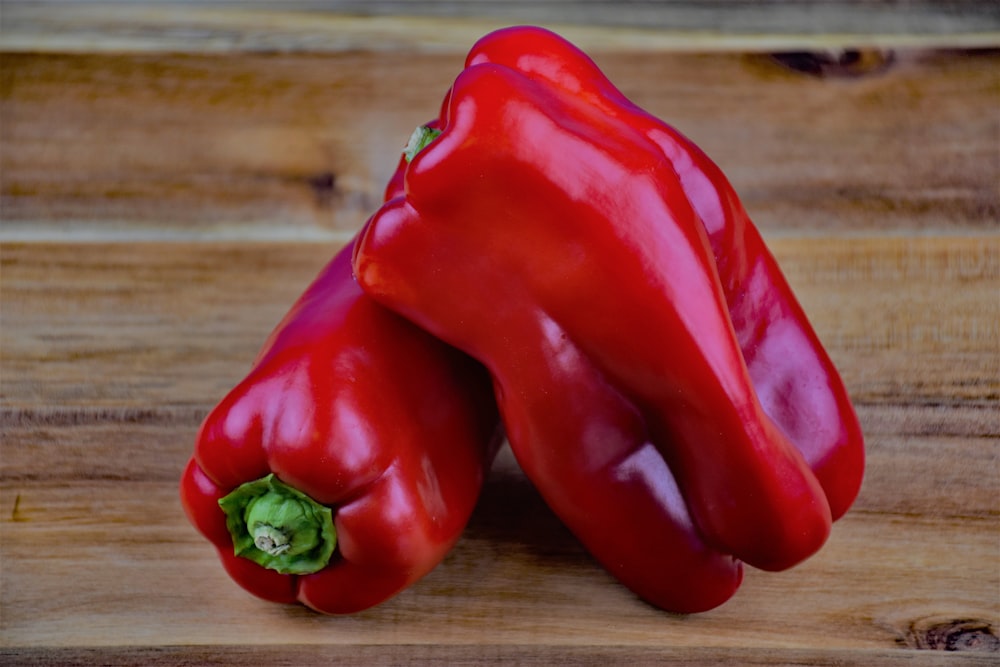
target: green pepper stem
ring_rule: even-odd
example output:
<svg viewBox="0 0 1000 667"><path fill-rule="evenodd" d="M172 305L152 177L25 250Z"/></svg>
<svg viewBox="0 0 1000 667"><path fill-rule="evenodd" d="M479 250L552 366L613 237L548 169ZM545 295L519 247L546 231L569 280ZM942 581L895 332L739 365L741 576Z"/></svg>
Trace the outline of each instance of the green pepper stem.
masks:
<svg viewBox="0 0 1000 667"><path fill-rule="evenodd" d="M235 554L284 574L307 574L319 571L329 563L336 545L336 536L331 509L320 504L305 494L283 483L272 474L261 479L245 483L218 501L226 517L226 524L232 538Z"/></svg>
<svg viewBox="0 0 1000 667"><path fill-rule="evenodd" d="M441 134L441 130L436 129L425 126L418 126L411 135L404 151L404 155L407 163L411 162L415 156Z"/></svg>
<svg viewBox="0 0 1000 667"><path fill-rule="evenodd" d="M259 549L273 556L280 555L287 552L291 547L291 542L287 534L281 530L269 525L256 525L251 532L255 546Z"/></svg>

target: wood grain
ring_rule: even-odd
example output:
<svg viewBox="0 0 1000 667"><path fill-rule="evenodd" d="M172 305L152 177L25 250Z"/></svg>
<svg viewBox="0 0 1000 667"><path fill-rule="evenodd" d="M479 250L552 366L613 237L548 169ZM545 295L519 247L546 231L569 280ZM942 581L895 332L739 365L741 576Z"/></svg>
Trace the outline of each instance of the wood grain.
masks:
<svg viewBox="0 0 1000 667"><path fill-rule="evenodd" d="M241 377L265 337L287 308L340 245L311 243L146 243L84 245L47 243L4 243L1 248L5 325L0 334L4 355L3 405L31 410L45 407L147 409L153 406L204 406L215 401ZM1000 302L994 297L1000 274L1000 236L775 238L769 244L858 402L897 405L932 405L944 403L988 407L1000 396L1000 359L996 356L1000 329Z"/></svg>
<svg viewBox="0 0 1000 667"><path fill-rule="evenodd" d="M747 51L836 48L864 45L966 48L996 46L1000 37L1000 9L991 0L910 0L902 6L890 0L851 0L720 2L709 0L673 0L666 2L599 0L523 0L499 2L488 0L344 0L286 0L282 2L207 0L131 0L126 2L83 0L9 0L4 3L4 29L0 39L2 50L93 51L227 52L353 51L464 52L480 35L506 25L537 24L556 29L588 50L609 48L644 52L682 49Z"/></svg>
<svg viewBox="0 0 1000 667"><path fill-rule="evenodd" d="M578 2L352 2L297 0L282 3L3 1L0 18L0 663L13 665L334 664L411 665L909 665L996 664L1000 644L1000 98L1000 10L991 2ZM464 536L442 565L397 598L362 614L337 619L256 600L234 585L183 516L175 487L203 416L242 376L269 331L322 266L378 205L381 188L409 131L432 114L473 40L493 26L535 17L583 45L628 96L690 135L717 160L736 185L849 386L867 437L868 463L860 498L818 555L788 573L749 572L736 598L710 613L685 618L651 609L607 575L553 516L504 448Z"/></svg>
<svg viewBox="0 0 1000 667"><path fill-rule="evenodd" d="M5 608L20 612L4 621L4 633L11 646L101 646L207 644L236 647L247 644L457 644L484 638L495 644L567 644L778 649L839 648L888 649L918 640L906 634L916 627L973 619L995 632L995 534L989 528L995 517L957 519L943 514L890 514L859 508L838 524L825 550L797 569L777 575L750 571L739 594L722 608L694 618L675 617L643 605L596 566L549 512L506 455L498 465L462 541L432 574L393 600L367 612L344 618L319 617L300 608L275 606L251 598L228 581L209 546L188 527L177 504L175 483L125 480L7 481L0 501L4 509ZM107 444L136 451L125 428ZM64 593L67 581L74 581L71 596Z"/></svg>
<svg viewBox="0 0 1000 667"><path fill-rule="evenodd" d="M88 667L97 663L110 667L129 665L156 667L163 665L217 665L246 664L254 660L261 664L295 667L301 665L321 664L438 666L443 665L524 665L529 666L576 665L584 667L624 664L642 667L669 665L688 667L730 664L746 667L801 667L805 665L834 665L838 667L898 667L924 667L944 665L993 665L992 656L925 651L921 654L887 650L856 650L844 655L813 649L758 652L746 650L692 647L579 646L569 645L427 645L375 645L353 646L284 644L279 646L221 648L214 646L193 646L156 648L130 647L24 650L9 654L10 666L58 664L65 667Z"/></svg>
<svg viewBox="0 0 1000 667"><path fill-rule="evenodd" d="M279 55L66 55L6 54L0 77L0 129L6 150L0 154L0 203L6 220L0 238L12 240L115 238L164 239L228 238L345 240L373 211L411 129L434 115L443 94L461 66L462 56L348 53ZM887 67L861 75L820 69L821 77L793 70L766 55L602 53L597 60L627 95L695 140L724 168L762 229L817 234L948 229L952 234L995 228L1000 210L1000 51L924 52L897 52Z"/></svg>

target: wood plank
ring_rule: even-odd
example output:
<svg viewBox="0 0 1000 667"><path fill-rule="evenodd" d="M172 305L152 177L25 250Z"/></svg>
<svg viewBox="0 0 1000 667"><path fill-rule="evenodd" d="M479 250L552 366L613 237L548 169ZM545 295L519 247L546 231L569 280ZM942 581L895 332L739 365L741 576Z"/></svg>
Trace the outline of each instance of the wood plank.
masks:
<svg viewBox="0 0 1000 667"><path fill-rule="evenodd" d="M859 512L939 519L996 519L1000 512L1000 419L991 407L885 406L860 405L858 410L867 438L867 478L854 509ZM176 482L193 447L197 429L207 410L150 408L146 410L96 410L0 411L0 431L4 440L0 479L16 485L38 482L49 484L133 482ZM496 466L505 474L521 477L509 456ZM127 458L114 452L129 452Z"/></svg>
<svg viewBox="0 0 1000 667"><path fill-rule="evenodd" d="M485 637L498 644L585 643L594 645L881 649L916 643L915 629L972 619L995 632L997 621L996 517L979 519L852 512L836 526L832 539L817 556L791 571L773 575L750 570L739 594L717 610L690 618L664 614L636 600L593 563L509 462L501 461L460 544L432 574L396 598L372 610L347 618L331 619L253 599L230 582L217 563L211 548L186 524L177 505L175 484L159 482L6 482L2 494L5 573L3 635L6 646L97 646L203 644L235 645L288 643L361 644L454 644Z"/></svg>
<svg viewBox="0 0 1000 667"><path fill-rule="evenodd" d="M870 438L870 475L857 508L840 523L822 554L790 572L772 576L751 571L739 596L719 610L695 619L678 619L643 606L601 571L552 517L505 453L460 544L432 575L391 602L351 619L318 619L301 610L278 608L252 599L227 580L208 548L185 522L176 503L176 481L167 478L176 475L194 434L191 425L161 423L158 428L111 423L90 431L71 428L41 430L48 446L42 456L36 447L27 475L3 473L0 557L4 564L0 634L6 647L134 646L138 655L144 645L209 644L223 657L253 638L267 647L290 642L350 647L379 644L395 655L407 644L460 646L477 636L505 646L541 643L626 647L621 655L641 655L636 647L677 651L682 647L702 647L706 663L729 653L704 651L703 647L744 650L779 663L790 647L828 658L860 649L860 660L925 643L947 631L973 633L966 641L991 642L997 626L997 439L953 439L943 448L932 438ZM4 432L5 449L41 439L38 430L12 434ZM87 469L92 478L78 481L76 468ZM61 455L67 448L75 455L69 466Z"/></svg>
<svg viewBox="0 0 1000 667"><path fill-rule="evenodd" d="M22 410L79 409L140 410L181 407L207 409L241 378L270 330L337 248L332 244L113 243L87 245L4 242L0 248L0 268L3 274L3 312L0 406ZM1000 303L995 295L1000 271L1000 235L977 237L911 237L807 239L774 238L770 246L859 404L908 405L994 405L1000 393Z"/></svg>
<svg viewBox="0 0 1000 667"><path fill-rule="evenodd" d="M4 327L0 328L3 406L22 408L83 407L116 410L193 406L204 408L218 399L244 375L266 336L339 246L316 244L26 244L0 244Z"/></svg>
<svg viewBox="0 0 1000 667"><path fill-rule="evenodd" d="M948 665L994 665L993 655L931 651L807 649L709 649L698 647L573 646L548 644L524 645L475 644L471 645L401 645L334 646L306 644L257 647L206 646L66 648L20 649L0 653L10 667L57 664L66 667L142 665L146 667L183 664L204 665L262 664L288 666L311 664L361 664L376 667L515 664L530 667L569 664L581 667L627 664L639 667L668 665L686 667L740 666L793 667L828 665L840 667L918 667ZM957 634L958 641L963 641L967 634Z"/></svg>
<svg viewBox="0 0 1000 667"><path fill-rule="evenodd" d="M499 3L487 0L455 1L395 1L293 0L280 3L170 0L140 0L127 3L83 0L33 2L9 0L4 4L4 31L0 36L2 50L95 51L343 51L348 50L463 51L481 34L505 25L536 24L558 29L586 47L649 51L679 48L761 50L846 47L861 43L885 46L996 46L1000 40L1000 10L989 0L953 0L945 5L931 0L911 0L902 7L889 0L852 0L729 2L723 3L694 0L665 2L554 0L523 0Z"/></svg>
<svg viewBox="0 0 1000 667"><path fill-rule="evenodd" d="M826 347L830 350L856 400L865 403L958 403L972 400L981 405L995 405L1000 395L1000 300L997 288L1000 283L1000 236L990 233L980 236L958 237L932 236L924 237L797 239L778 237L769 243Z"/></svg>
<svg viewBox="0 0 1000 667"><path fill-rule="evenodd" d="M330 53L326 54L5 54L0 76L0 206L4 221L0 240L187 239L303 239L344 241L375 209L399 151L413 127L435 114L440 98L461 66L461 54ZM629 97L691 136L725 169L760 227L771 233L812 234L995 231L1000 209L1000 51L922 52L897 52L885 68L857 74L811 60L784 60L802 68L818 67L818 76L795 71L765 54L597 53L598 62Z"/></svg>

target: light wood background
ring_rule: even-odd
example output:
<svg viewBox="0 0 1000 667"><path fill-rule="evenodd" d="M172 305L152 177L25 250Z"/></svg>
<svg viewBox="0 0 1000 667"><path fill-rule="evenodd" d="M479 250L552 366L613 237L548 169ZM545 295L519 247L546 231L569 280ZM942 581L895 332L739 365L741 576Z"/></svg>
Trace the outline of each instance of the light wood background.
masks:
<svg viewBox="0 0 1000 667"><path fill-rule="evenodd" d="M7 664L461 664L904 665L996 664L1000 651L1000 11L992 2L371 2L0 2L0 660ZM737 597L715 611L687 618L663 613L638 601L598 567L544 505L504 450L465 535L445 562L420 583L384 605L353 617L331 618L255 600L232 584L179 508L175 486L202 417L243 375L267 333L320 268L372 212L411 128L431 117L473 40L497 26L522 22L547 24L584 46L628 96L691 136L729 173L851 388L866 434L870 461L861 495L821 553L788 573L749 572Z"/></svg>

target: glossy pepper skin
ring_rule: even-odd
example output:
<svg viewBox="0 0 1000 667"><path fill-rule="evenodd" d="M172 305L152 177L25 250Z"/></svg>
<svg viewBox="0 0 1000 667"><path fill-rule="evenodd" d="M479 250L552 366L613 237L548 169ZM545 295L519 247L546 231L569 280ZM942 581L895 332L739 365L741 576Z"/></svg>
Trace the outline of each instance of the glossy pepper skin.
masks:
<svg viewBox="0 0 1000 667"><path fill-rule="evenodd" d="M856 447L853 409L838 399L842 386L823 352L808 348L809 382L795 384L795 347L784 352L782 381L771 380L764 364L786 337L800 348L819 345L764 246L730 249L751 225L718 170L683 158L702 155L673 133L660 142L653 139L664 128L618 94L586 56L552 34L535 28L513 28L486 36L473 49L442 108L439 137L415 157L404 175L403 190L370 220L355 252L355 272L363 288L378 300L482 361L490 370L511 446L521 465L553 509L612 573L649 602L674 611L698 611L722 604L740 585L740 560L772 571L792 566L815 552L827 538L832 517L828 493L814 471L833 470L825 481L838 492L844 510L859 485L860 458L838 452ZM794 443L795 424L836 424L809 442ZM837 461L848 480L839 481L829 461ZM720 211L708 220L713 196ZM833 443L830 432L850 434Z"/></svg>
<svg viewBox="0 0 1000 667"><path fill-rule="evenodd" d="M425 575L440 562L459 537L477 501L484 477L499 443L496 409L488 376L479 364L375 303L361 292L351 275L351 243L327 265L274 330L247 376L212 410L200 428L193 455L184 472L180 488L182 503L191 522L216 548L226 570L237 583L259 597L276 602L299 603L330 615L356 612L385 601ZM335 538L332 555L317 571L299 572L301 559L312 560L312 552L289 560L285 551L272 558L268 549L281 552L267 522L250 527L263 504L251 505L240 499L240 489L253 488L260 498L263 480L276 480L315 501L312 510L296 497L269 513L275 524L327 512ZM270 560L286 559L280 570L235 553L234 539L226 520L237 523L247 555ZM219 502L235 507L228 519Z"/></svg>

